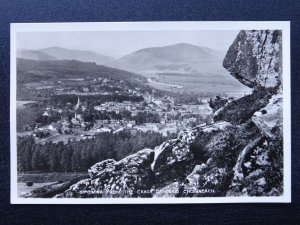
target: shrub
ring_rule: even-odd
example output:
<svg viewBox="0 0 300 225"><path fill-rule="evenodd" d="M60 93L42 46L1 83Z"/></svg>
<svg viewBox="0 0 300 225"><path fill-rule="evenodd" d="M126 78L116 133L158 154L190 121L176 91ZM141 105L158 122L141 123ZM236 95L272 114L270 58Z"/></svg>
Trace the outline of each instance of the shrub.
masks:
<svg viewBox="0 0 300 225"><path fill-rule="evenodd" d="M266 114L268 112L264 109L262 109L261 112L262 114Z"/></svg>
<svg viewBox="0 0 300 225"><path fill-rule="evenodd" d="M30 181L28 181L27 183L26 181L26 186L30 187L33 186L34 183Z"/></svg>

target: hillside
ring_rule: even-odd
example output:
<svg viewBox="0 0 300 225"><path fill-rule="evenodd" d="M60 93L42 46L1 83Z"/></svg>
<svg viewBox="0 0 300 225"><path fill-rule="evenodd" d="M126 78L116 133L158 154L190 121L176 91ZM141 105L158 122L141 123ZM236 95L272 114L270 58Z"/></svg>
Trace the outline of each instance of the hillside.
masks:
<svg viewBox="0 0 300 225"><path fill-rule="evenodd" d="M105 64L114 60L114 58L101 54L91 51L76 50L72 49L68 49L57 47L52 47L48 48L40 49L41 52L45 53L54 57L59 60L77 60L85 62L94 62L99 65Z"/></svg>
<svg viewBox="0 0 300 225"><path fill-rule="evenodd" d="M132 71L151 79L150 82L154 88L176 92L182 92L205 93L213 92L217 94L222 93L244 93L249 92L249 89L230 76L228 76L228 72L222 66L222 60L220 52L207 48L184 43L177 44L163 47L158 47L141 49L108 64L107 65L111 67L123 69L127 71ZM175 87L182 87L180 88L173 88Z"/></svg>
<svg viewBox="0 0 300 225"><path fill-rule="evenodd" d="M34 50L20 50L18 51L17 52L17 58L27 59L32 60L55 60L57 59L53 56L47 54L43 52Z"/></svg>
<svg viewBox="0 0 300 225"><path fill-rule="evenodd" d="M58 47L48 47L50 48L45 48L37 50L19 50L17 56L19 58L35 60L76 60L86 62L93 62L99 65L102 65L110 62L115 60L114 58L101 54L91 51L86 51L73 49L69 49Z"/></svg>
<svg viewBox="0 0 300 225"><path fill-rule="evenodd" d="M79 78L87 77L96 78L100 77L113 79L120 80L138 80L145 83L146 79L142 76L129 72L93 63L89 62L84 62L73 60L58 60L44 61L21 59L17 59L17 67L18 79L22 79L22 77L27 76L33 76L36 78L40 76L40 80L43 80L45 76L51 77L56 79Z"/></svg>
<svg viewBox="0 0 300 225"><path fill-rule="evenodd" d="M222 60L218 53L211 49L205 47L201 47L189 44L183 43L176 44L162 47L145 48L134 52L108 64L109 66L119 68L125 69L131 71L137 71L145 73L149 72L158 71L162 71L166 72L170 71L183 72L193 72L201 70L207 70L212 64L216 64L216 62L221 62ZM220 71L223 68L220 66Z"/></svg>
<svg viewBox="0 0 300 225"><path fill-rule="evenodd" d="M132 89L136 87L146 87L143 89L150 89L144 84L148 82L145 77L133 73L88 62L84 62L73 60L52 60L44 61L21 59L17 59L17 82L18 86L17 93L17 99L25 101L37 101L42 98L48 99L50 96L55 95L59 92L83 91L84 89L104 93L109 90L113 91ZM109 84L105 84L103 88L100 84L103 82L109 82ZM112 88L109 86L115 86Z"/></svg>

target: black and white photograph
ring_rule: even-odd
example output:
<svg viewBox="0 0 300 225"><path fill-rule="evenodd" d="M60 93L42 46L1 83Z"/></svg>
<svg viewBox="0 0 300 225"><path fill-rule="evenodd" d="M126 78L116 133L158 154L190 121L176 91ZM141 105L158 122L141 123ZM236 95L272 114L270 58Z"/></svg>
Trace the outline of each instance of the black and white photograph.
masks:
<svg viewBox="0 0 300 225"><path fill-rule="evenodd" d="M11 202L17 204L49 204L185 203L291 202L290 125L290 57L289 22L114 22L85 23L77 23L11 24L11 82L10 86L11 104Z"/></svg>

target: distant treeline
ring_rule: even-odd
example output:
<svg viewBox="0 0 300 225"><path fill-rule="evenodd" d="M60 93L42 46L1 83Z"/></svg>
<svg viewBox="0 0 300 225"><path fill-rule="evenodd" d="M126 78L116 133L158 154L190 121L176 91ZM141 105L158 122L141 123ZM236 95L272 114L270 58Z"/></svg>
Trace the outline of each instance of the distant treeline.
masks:
<svg viewBox="0 0 300 225"><path fill-rule="evenodd" d="M18 155L18 171L22 172L29 171L69 172L74 172L87 171L88 168L98 162L109 158L119 160L130 154L134 153L144 148L153 148L159 145L166 140L175 137L170 135L164 138L160 133L149 132L139 132L133 136L129 131L123 131L115 134L109 133L103 133L97 134L94 138L77 141L69 141L66 145L62 142L56 143L48 142L44 144L36 144L33 137L19 137L17 149Z"/></svg>
<svg viewBox="0 0 300 225"><path fill-rule="evenodd" d="M111 102L109 101L118 102L128 101L135 102L140 102L144 100L145 99L141 96L126 95L120 94L115 94L107 95L97 94L95 95L81 95L80 98L81 102L86 102L88 106L92 104L93 105L97 105L106 102ZM57 95L51 96L50 104L57 105L62 107L66 105L68 103L75 105L78 99L78 96L74 94L60 94L62 95Z"/></svg>
<svg viewBox="0 0 300 225"><path fill-rule="evenodd" d="M36 74L32 72L28 71L23 73L18 71L17 82L19 84L24 84L32 82L40 82L42 80L48 80L52 78L52 76L48 74L41 76L40 74Z"/></svg>

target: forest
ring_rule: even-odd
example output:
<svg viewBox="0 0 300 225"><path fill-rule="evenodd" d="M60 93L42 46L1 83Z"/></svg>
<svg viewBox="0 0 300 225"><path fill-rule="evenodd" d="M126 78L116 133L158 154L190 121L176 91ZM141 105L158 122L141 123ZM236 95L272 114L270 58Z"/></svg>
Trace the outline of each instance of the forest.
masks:
<svg viewBox="0 0 300 225"><path fill-rule="evenodd" d="M114 159L119 160L144 148L154 148L170 138L175 138L174 135L169 135L165 137L158 133L150 132L137 132L137 134L133 135L128 131L124 131L117 133L103 133L97 134L94 138L77 141L69 141L66 145L62 142L56 143L48 142L44 144L35 144L33 136L22 137L18 137L18 171L21 172L33 171L50 172L80 172L85 171L97 162L107 159Z"/></svg>

